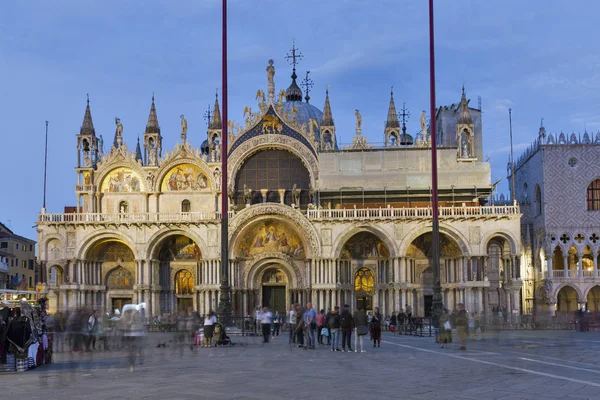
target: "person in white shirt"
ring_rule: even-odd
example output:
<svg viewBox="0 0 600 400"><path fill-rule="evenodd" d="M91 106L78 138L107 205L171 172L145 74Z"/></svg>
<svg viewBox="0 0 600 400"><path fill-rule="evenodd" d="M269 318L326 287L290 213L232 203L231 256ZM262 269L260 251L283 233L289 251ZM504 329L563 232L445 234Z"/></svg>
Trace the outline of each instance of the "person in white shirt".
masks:
<svg viewBox="0 0 600 400"><path fill-rule="evenodd" d="M264 307L261 314L261 320L260 320L262 327L263 343L268 343L269 341L271 330L272 314L268 309L267 307Z"/></svg>
<svg viewBox="0 0 600 400"><path fill-rule="evenodd" d="M204 334L204 347L207 348L212 346L212 341L214 330L214 325L217 321L216 315L211 309L204 319L204 328L203 326Z"/></svg>
<svg viewBox="0 0 600 400"><path fill-rule="evenodd" d="M294 304L292 304L287 314L287 321L289 332L289 344L295 343L295 336L294 332L296 323L296 314Z"/></svg>
<svg viewBox="0 0 600 400"><path fill-rule="evenodd" d="M260 305L256 307L255 312L255 330L256 330L255 334L258 335L260 334L261 330L262 311L262 307Z"/></svg>

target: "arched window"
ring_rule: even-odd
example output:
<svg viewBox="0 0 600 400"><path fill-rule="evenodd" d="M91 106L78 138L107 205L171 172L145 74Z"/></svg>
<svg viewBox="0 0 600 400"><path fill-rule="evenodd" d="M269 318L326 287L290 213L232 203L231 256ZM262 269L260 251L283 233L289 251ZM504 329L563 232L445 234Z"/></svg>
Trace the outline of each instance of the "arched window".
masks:
<svg viewBox="0 0 600 400"><path fill-rule="evenodd" d="M374 275L373 271L367 268L361 268L356 272L355 277L355 291L360 294L369 295L373 293L374 287Z"/></svg>
<svg viewBox="0 0 600 400"><path fill-rule="evenodd" d="M587 191L587 209L591 211L592 210L600 210L600 179L596 179L588 186Z"/></svg>
<svg viewBox="0 0 600 400"><path fill-rule="evenodd" d="M183 200L181 204L181 212L186 213L192 212L191 211L191 206L190 201L186 199L187 200Z"/></svg>
<svg viewBox="0 0 600 400"><path fill-rule="evenodd" d="M535 192L535 206L536 214L534 215L538 216L542 214L542 197L541 190L539 186L540 185L536 185Z"/></svg>
<svg viewBox="0 0 600 400"><path fill-rule="evenodd" d="M194 283L192 273L186 270L182 270L177 273L175 282L176 290L176 295L191 295L193 292L193 287Z"/></svg>
<svg viewBox="0 0 600 400"><path fill-rule="evenodd" d="M500 267L501 265L502 249L499 244L495 243L491 243L488 248L489 266L489 271L498 271L499 276L502 278L502 272Z"/></svg>
<svg viewBox="0 0 600 400"><path fill-rule="evenodd" d="M119 213L123 214L127 214L128 212L128 203L125 201L121 201L119 204Z"/></svg>

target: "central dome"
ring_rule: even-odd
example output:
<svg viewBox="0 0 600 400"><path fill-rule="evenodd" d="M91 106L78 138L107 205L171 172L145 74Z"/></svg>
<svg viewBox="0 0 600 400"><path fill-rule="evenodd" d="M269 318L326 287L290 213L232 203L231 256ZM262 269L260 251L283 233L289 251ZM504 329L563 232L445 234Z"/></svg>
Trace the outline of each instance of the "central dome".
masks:
<svg viewBox="0 0 600 400"><path fill-rule="evenodd" d="M322 111L316 107L308 103L300 101L285 101L283 108L283 113L291 113L295 105L297 110L296 119L299 124L302 125L310 124L311 119L315 119L319 127L323 115ZM315 132L316 138L318 141L321 133L317 130Z"/></svg>

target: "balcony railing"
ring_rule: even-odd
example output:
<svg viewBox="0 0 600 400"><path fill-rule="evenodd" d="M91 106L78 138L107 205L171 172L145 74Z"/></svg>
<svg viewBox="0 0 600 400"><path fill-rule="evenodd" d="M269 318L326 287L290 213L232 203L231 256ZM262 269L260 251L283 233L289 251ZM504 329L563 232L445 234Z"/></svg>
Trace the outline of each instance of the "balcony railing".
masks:
<svg viewBox="0 0 600 400"><path fill-rule="evenodd" d="M389 208L337 209L317 209L307 210L308 219L409 219L413 218L417 219L428 218L432 218L432 207L393 208ZM454 207L439 207L439 218L445 218L480 217L518 216L520 212L519 206L510 205L512 206L476 206Z"/></svg>
<svg viewBox="0 0 600 400"><path fill-rule="evenodd" d="M158 223L195 222L220 219L222 213L206 212L200 212L159 213L120 213L116 214L100 213L77 213L55 214L39 214L38 223L43 224L77 224L100 223L113 223L117 224L124 223ZM230 212L228 217L232 218L234 213Z"/></svg>
<svg viewBox="0 0 600 400"><path fill-rule="evenodd" d="M552 278L579 278L579 270L552 270ZM600 271L588 270L582 270L582 276L586 278L600 278Z"/></svg>

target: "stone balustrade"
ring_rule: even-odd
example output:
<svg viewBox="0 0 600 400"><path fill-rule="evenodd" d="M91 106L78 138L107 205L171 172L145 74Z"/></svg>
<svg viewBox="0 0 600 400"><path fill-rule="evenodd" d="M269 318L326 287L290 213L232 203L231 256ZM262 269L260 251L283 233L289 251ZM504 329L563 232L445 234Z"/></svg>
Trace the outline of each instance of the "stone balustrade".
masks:
<svg viewBox="0 0 600 400"><path fill-rule="evenodd" d="M38 224L63 224L124 223L167 223L180 222L184 223L217 220L221 218L220 212L201 212L131 213L76 213L54 214L39 214ZM310 220L353 220L428 219L432 218L432 207L397 208L387 207L389 208L362 208L340 209L309 209L303 212ZM520 210L518 204L509 206L475 206L453 207L439 207L439 219L478 218L495 218L520 217ZM236 211L229 211L229 219L235 218Z"/></svg>

